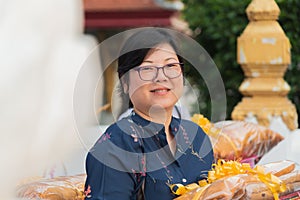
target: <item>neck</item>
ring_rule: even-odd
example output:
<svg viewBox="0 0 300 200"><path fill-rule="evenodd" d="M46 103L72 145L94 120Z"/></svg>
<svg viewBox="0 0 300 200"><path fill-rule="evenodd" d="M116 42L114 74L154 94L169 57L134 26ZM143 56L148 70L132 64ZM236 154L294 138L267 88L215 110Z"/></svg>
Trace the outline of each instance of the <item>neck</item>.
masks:
<svg viewBox="0 0 300 200"><path fill-rule="evenodd" d="M174 139L174 135L170 132L169 128L171 121L173 108L169 109L158 109L160 108L155 109L151 109L147 112L145 113L135 108L134 107L134 111L142 117L144 117L143 118L156 123L164 124L166 137L167 137L167 141L169 145L170 150L173 155L175 155L176 147L176 142Z"/></svg>
<svg viewBox="0 0 300 200"><path fill-rule="evenodd" d="M144 112L136 108L134 108L134 111L139 115L145 119L156 123L163 124L164 124L166 130L167 130L171 122L172 116L172 107L171 109L167 109L157 108L152 107L152 108L147 111L149 112Z"/></svg>

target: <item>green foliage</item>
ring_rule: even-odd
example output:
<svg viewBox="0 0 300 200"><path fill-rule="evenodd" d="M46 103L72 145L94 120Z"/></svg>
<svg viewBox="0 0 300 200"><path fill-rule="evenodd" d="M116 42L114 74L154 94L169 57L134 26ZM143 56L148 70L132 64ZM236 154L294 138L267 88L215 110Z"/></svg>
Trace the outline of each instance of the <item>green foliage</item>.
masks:
<svg viewBox="0 0 300 200"><path fill-rule="evenodd" d="M278 0L277 3L281 10L281 14L279 18L279 22L284 30L291 43L292 49L291 48L292 58L292 63L289 67L285 75L285 79L291 87L291 90L288 96L291 101L296 105L298 114L298 123L300 126L300 86L299 82L300 78L300 8L300 0Z"/></svg>
<svg viewBox="0 0 300 200"><path fill-rule="evenodd" d="M236 1L232 0L183 0L185 7L183 14L184 19L188 22L191 29L193 30L195 39L203 46L213 59L219 70L222 76L226 91L227 99L227 119L229 119L233 109L241 100L242 96L238 89L244 78L244 74L240 66L237 62L236 52L237 46L237 39L242 33L249 22L245 11L251 0L240 0ZM279 22L292 43L292 63L285 75L285 79L291 87L289 97L297 107L299 117L300 103L299 101L300 91L299 85L296 80L300 80L300 28L299 24L300 20L300 13L299 9L300 5L300 0L278 0L277 3L281 10L281 14L279 18ZM192 66L186 70L189 81L199 88L200 93L199 102L206 102L199 105L200 112L210 118L210 97L205 83L197 77L193 76L194 72Z"/></svg>

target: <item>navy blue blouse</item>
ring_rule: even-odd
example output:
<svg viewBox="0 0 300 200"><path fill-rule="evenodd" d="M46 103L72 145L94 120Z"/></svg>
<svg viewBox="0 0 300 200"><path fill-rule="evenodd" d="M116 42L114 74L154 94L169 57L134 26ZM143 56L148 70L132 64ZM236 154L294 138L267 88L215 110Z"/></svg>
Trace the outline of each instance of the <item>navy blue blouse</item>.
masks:
<svg viewBox="0 0 300 200"><path fill-rule="evenodd" d="M168 145L164 129L164 125L148 121L133 112L132 115L117 122L111 125L99 139L89 152L86 159L86 166L87 178L85 184L86 199L111 200L136 200L139 189L143 188L144 200L170 200L176 197L171 191L169 185L179 183L186 185L200 180L207 177L207 173L211 168L213 160L213 152L211 143L209 138L198 125L193 122L173 117L170 125L170 129L176 140L176 150L175 155L172 154Z"/></svg>

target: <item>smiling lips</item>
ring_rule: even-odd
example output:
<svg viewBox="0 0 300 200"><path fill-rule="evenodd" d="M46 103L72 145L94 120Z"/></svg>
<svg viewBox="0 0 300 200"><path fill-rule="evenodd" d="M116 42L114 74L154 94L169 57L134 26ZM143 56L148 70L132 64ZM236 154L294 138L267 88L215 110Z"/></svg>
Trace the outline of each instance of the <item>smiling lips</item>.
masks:
<svg viewBox="0 0 300 200"><path fill-rule="evenodd" d="M166 94L171 90L167 88L157 88L149 91L155 94L162 95Z"/></svg>

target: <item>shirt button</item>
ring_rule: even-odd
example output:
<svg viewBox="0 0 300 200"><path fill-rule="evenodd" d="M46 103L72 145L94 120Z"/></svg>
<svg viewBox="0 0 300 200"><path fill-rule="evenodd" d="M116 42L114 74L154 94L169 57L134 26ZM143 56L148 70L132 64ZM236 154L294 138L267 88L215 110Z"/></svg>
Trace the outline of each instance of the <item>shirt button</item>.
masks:
<svg viewBox="0 0 300 200"><path fill-rule="evenodd" d="M184 177L182 180L183 183L186 183L187 181Z"/></svg>

